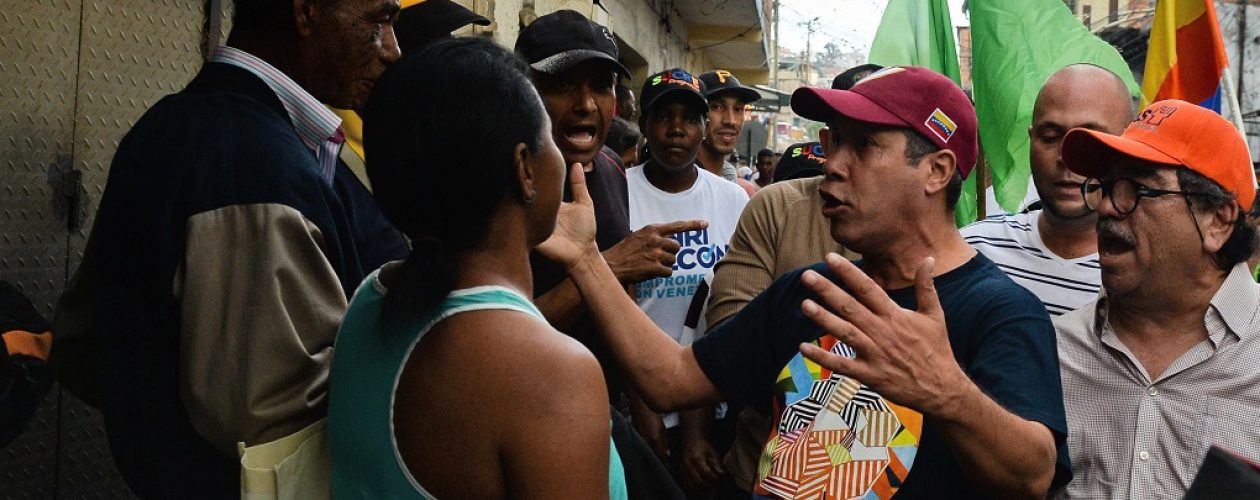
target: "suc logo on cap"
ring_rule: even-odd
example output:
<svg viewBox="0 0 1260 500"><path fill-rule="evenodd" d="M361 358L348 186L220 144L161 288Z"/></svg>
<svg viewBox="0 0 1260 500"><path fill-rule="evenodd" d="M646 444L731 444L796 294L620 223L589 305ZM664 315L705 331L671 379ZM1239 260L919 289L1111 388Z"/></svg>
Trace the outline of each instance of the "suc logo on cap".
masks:
<svg viewBox="0 0 1260 500"><path fill-rule="evenodd" d="M700 91L700 85L699 80L687 72L681 70L678 70L660 75L653 78L651 85L656 86L662 84L668 84L688 87L698 92Z"/></svg>
<svg viewBox="0 0 1260 500"><path fill-rule="evenodd" d="M825 163L825 156L824 156L821 144L816 144L807 150L803 147L797 147L792 149L792 157L796 158L804 156L804 159L813 160L819 163Z"/></svg>
<svg viewBox="0 0 1260 500"><path fill-rule="evenodd" d="M1173 105L1162 105L1158 108L1149 107L1141 112L1137 118L1133 121L1133 126L1153 132L1155 132L1164 121L1177 111L1178 107Z"/></svg>

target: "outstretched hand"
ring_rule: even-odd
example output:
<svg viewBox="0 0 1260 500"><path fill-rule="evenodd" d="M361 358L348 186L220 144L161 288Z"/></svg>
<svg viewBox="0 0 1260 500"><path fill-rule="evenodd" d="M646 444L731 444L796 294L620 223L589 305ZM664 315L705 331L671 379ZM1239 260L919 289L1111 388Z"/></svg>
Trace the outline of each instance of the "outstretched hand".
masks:
<svg viewBox="0 0 1260 500"><path fill-rule="evenodd" d="M545 257L569 266L591 253L598 254L598 249L595 242L596 226L593 204L586 186L585 176L581 163L574 163L569 169L568 180L573 201L561 203L558 213L555 228L551 236L535 248Z"/></svg>
<svg viewBox="0 0 1260 500"><path fill-rule="evenodd" d="M899 306L868 276L851 262L831 252L824 260L850 293L813 271L806 271L801 281L819 296L826 307L807 299L801 305L803 312L826 332L853 349L857 357L851 358L832 353L811 344L802 344L800 349L804 356L836 372L855 378L891 400L929 415L939 415L948 409L957 393L971 383L954 358L947 332L944 316L932 277L934 258L927 258L916 271L915 285L918 310L908 310Z"/></svg>

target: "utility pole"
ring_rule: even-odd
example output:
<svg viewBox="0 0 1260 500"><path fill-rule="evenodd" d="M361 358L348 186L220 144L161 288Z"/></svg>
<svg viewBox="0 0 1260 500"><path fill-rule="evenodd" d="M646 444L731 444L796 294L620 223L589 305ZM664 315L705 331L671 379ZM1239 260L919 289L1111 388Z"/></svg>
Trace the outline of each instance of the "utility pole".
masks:
<svg viewBox="0 0 1260 500"><path fill-rule="evenodd" d="M779 48L780 0L773 0L772 23L773 23L772 48L771 46L773 62L771 69L772 86L777 89L779 88Z"/></svg>
<svg viewBox="0 0 1260 500"><path fill-rule="evenodd" d="M1240 2L1238 5L1239 12L1238 37L1238 61L1239 73L1237 77L1237 99L1241 104L1245 92L1244 79L1244 61L1246 61L1247 29L1247 12L1249 2Z"/></svg>
<svg viewBox="0 0 1260 500"><path fill-rule="evenodd" d="M806 28L807 32L805 55L805 71L804 82L806 86L812 86L815 82L812 81L812 49L811 44L812 38L812 34L816 31L820 21L820 17L816 17L806 22L799 23L799 26Z"/></svg>
<svg viewBox="0 0 1260 500"><path fill-rule="evenodd" d="M780 0L774 0L773 5L772 20L773 24L772 47L771 85L775 90L780 90L779 83L779 48ZM770 146L772 150L778 151L777 138L777 113L771 116L769 126ZM776 93L776 99L780 98Z"/></svg>

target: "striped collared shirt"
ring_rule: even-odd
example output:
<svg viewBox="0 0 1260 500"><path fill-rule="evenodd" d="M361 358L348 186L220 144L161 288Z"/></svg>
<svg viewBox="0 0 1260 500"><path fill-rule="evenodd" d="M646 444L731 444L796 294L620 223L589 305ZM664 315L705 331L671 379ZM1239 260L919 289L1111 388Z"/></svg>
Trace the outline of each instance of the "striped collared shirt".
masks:
<svg viewBox="0 0 1260 500"><path fill-rule="evenodd" d="M209 61L232 65L247 70L262 80L277 96L286 110L301 142L314 152L319 162L323 178L331 184L334 175L339 149L345 138L340 128L341 119L289 77L266 62L242 50L226 46L218 46Z"/></svg>
<svg viewBox="0 0 1260 500"><path fill-rule="evenodd" d="M1049 249L1042 239L1039 229L1041 210L1018 214L1008 214L992 216L964 227L960 231L966 242L991 260L1014 281L1038 297L1053 318L1077 309L1096 300L1101 286L1101 276L1097 253L1066 260Z"/></svg>
<svg viewBox="0 0 1260 500"><path fill-rule="evenodd" d="M1068 443L1075 478L1059 496L1063 498L1182 498L1212 444L1220 445L1253 460L1260 460L1260 357L1260 286L1253 281L1244 263L1236 265L1213 297L1203 320L1209 337L1185 352L1154 380L1120 339L1109 322L1105 290L1096 302L1056 319L1065 407L1069 426Z"/></svg>

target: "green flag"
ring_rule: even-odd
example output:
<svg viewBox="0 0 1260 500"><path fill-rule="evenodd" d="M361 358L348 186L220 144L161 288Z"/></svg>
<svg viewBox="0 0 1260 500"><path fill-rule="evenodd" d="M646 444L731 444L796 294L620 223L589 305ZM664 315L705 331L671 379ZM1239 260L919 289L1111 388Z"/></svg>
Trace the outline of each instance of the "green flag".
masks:
<svg viewBox="0 0 1260 500"><path fill-rule="evenodd" d="M1124 60L1114 47L1093 35L1069 10L1063 0L970 0L969 5L972 37L974 100L976 104L982 150L987 159L997 201L1006 211L1015 212L1026 196L1030 176L1028 128L1031 124L1033 105L1041 87L1051 74L1070 64L1089 63L1108 69L1122 78L1135 97L1140 90ZM974 199L976 191L973 177L963 189L964 196L969 195Z"/></svg>
<svg viewBox="0 0 1260 500"><path fill-rule="evenodd" d="M944 75L959 83L960 73L954 37L954 29L946 0L889 0L869 52L868 62L885 66L900 65L910 65L926 67Z"/></svg>

